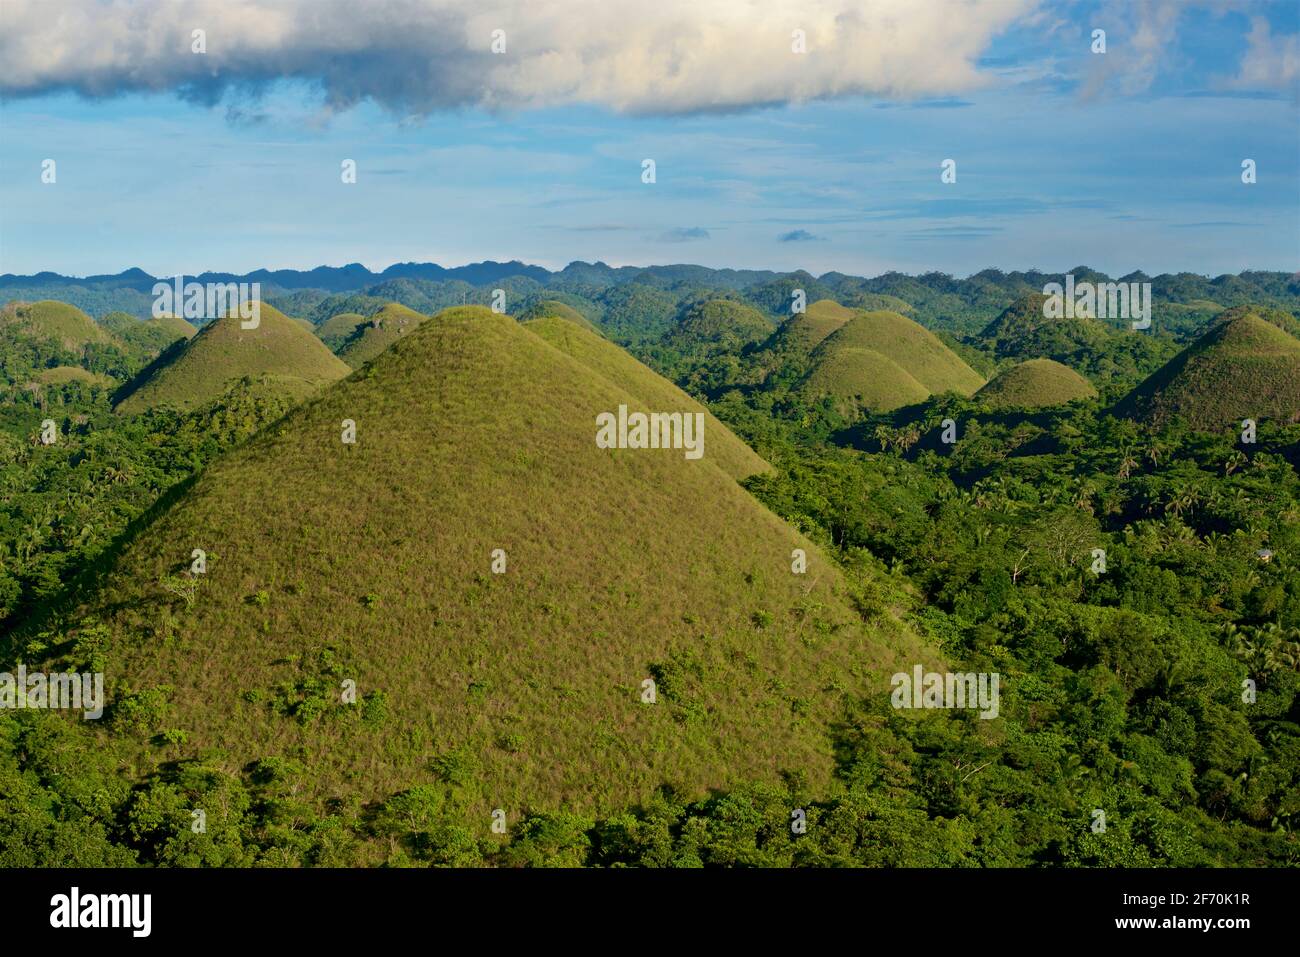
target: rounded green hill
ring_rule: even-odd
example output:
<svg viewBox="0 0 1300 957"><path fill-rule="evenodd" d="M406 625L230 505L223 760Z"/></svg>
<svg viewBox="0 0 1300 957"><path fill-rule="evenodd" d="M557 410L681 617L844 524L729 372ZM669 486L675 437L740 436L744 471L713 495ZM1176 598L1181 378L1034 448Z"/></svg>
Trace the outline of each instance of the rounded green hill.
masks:
<svg viewBox="0 0 1300 957"><path fill-rule="evenodd" d="M1047 297L1039 293L1020 298L986 326L980 335L982 340L992 348L998 359L1015 358L1020 359L1049 358L1061 361L1080 352L1094 352L1104 348L1115 333L1101 321L1092 317L1050 318L1044 317L1044 307Z"/></svg>
<svg viewBox="0 0 1300 957"><path fill-rule="evenodd" d="M557 317L576 324L595 332L599 332L596 326L583 315L571 306L558 300L548 299L535 302L518 315L519 321L524 322L547 317Z"/></svg>
<svg viewBox="0 0 1300 957"><path fill-rule="evenodd" d="M689 307L663 337L664 344L689 355L701 356L718 353L738 353L748 345L765 339L773 333L773 323L753 306L731 300L719 299L697 303Z"/></svg>
<svg viewBox="0 0 1300 957"><path fill-rule="evenodd" d="M103 318L101 325L123 342L145 355L155 355L179 340L191 338L197 333L198 329L185 319L172 315L165 315L142 321L134 316L121 312L112 312Z"/></svg>
<svg viewBox="0 0 1300 957"><path fill-rule="evenodd" d="M796 314L785 320L775 334L773 345L779 348L784 347L806 352L814 348L843 325L857 313L831 300L820 300L807 306L805 312Z"/></svg>
<svg viewBox="0 0 1300 957"><path fill-rule="evenodd" d="M382 353L394 343L416 329L428 317L398 303L389 303L376 311L362 324L358 326L338 352L339 358L352 368L358 368Z"/></svg>
<svg viewBox="0 0 1300 957"><path fill-rule="evenodd" d="M831 350L822 356L809 374L800 389L811 401L830 396L840 414L851 417L864 409L877 412L891 411L902 406L924 401L930 394L929 390L895 362L878 352L868 349L845 347Z"/></svg>
<svg viewBox="0 0 1300 957"><path fill-rule="evenodd" d="M116 398L115 410L126 415L162 405L186 410L203 405L225 392L235 382L250 377L299 399L325 384L344 378L350 370L323 345L317 337L267 303L261 303L259 325L254 329L244 329L237 313L211 322L191 339L174 344L122 390Z"/></svg>
<svg viewBox="0 0 1300 957"><path fill-rule="evenodd" d="M906 372L931 393L954 392L968 396L984 384L984 379L934 335L916 322L894 312L875 311L871 312L854 312L851 318L832 333L818 347L813 357L817 359L837 350L851 348L873 351L889 359Z"/></svg>
<svg viewBox="0 0 1300 957"><path fill-rule="evenodd" d="M1205 432L1238 426L1243 419L1269 419L1287 422L1300 421L1300 340L1251 312L1234 311L1227 320L1216 322L1213 327L1138 386L1115 407L1116 414L1143 420L1159 426L1178 421Z"/></svg>
<svg viewBox="0 0 1300 957"><path fill-rule="evenodd" d="M68 349L77 350L91 344L108 344L114 341L113 336L83 311L69 304L52 300L44 300L32 303L14 302L0 309L0 325L8 326L20 334L55 342Z"/></svg>
<svg viewBox="0 0 1300 957"><path fill-rule="evenodd" d="M1020 363L1001 372L975 394L975 398L980 399L992 408L1011 407L1033 408L1062 405L1078 399L1095 398L1098 393L1088 380L1072 369L1051 359L1037 358Z"/></svg>

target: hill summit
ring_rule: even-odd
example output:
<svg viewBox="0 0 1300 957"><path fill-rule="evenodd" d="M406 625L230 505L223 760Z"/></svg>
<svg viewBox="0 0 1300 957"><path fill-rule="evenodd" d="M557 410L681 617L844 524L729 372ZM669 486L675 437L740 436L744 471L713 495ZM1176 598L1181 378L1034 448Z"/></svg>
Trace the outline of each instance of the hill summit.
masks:
<svg viewBox="0 0 1300 957"><path fill-rule="evenodd" d="M238 380L251 376L269 389L288 393L302 399L323 385L344 377L350 370L329 351L314 334L266 303L261 303L259 326L245 330L237 313L215 320L189 339L174 343L125 387L116 398L115 411L133 414L159 405L185 409L196 408L221 395Z"/></svg>

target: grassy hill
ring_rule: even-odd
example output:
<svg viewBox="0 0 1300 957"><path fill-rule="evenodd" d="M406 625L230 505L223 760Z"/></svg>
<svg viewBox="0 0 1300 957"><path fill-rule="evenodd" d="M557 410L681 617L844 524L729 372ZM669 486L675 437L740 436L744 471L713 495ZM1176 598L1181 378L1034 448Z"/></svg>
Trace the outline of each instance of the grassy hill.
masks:
<svg viewBox="0 0 1300 957"><path fill-rule="evenodd" d="M974 397L993 407L1044 407L1064 404L1079 398L1095 398L1098 392L1087 379L1068 367L1050 359L1035 357L1003 371L978 391Z"/></svg>
<svg viewBox="0 0 1300 957"><path fill-rule="evenodd" d="M184 409L196 408L226 391L232 384L249 376L265 384L268 389L284 389L299 398L348 374L348 368L325 347L317 337L267 303L261 303L258 328L244 331L238 314L212 321L190 340L173 345L122 390L116 398L115 411L129 414L164 405Z"/></svg>
<svg viewBox="0 0 1300 957"><path fill-rule="evenodd" d="M968 396L983 385L983 379L933 334L912 320L893 312L878 311L874 312L857 312L818 345L814 358L819 362L827 355L841 349L861 349L873 351L892 361L933 394L951 390Z"/></svg>
<svg viewBox="0 0 1300 957"><path fill-rule="evenodd" d="M736 354L750 344L764 340L773 333L773 322L754 307L736 301L719 299L696 303L688 307L663 337L664 344L686 355L700 357L718 353Z"/></svg>
<svg viewBox="0 0 1300 957"><path fill-rule="evenodd" d="M770 346L779 350L788 349L806 352L811 350L836 331L855 315L855 311L830 300L820 300L809 305L804 313L794 315L783 322L774 335Z"/></svg>
<svg viewBox="0 0 1300 957"><path fill-rule="evenodd" d="M524 322L547 317L557 317L579 325L594 332L599 332L596 326L570 305L557 300L539 300L531 305L517 316L518 320Z"/></svg>
<svg viewBox="0 0 1300 957"><path fill-rule="evenodd" d="M108 314L101 322L101 326L109 331L121 341L146 356L156 355L177 341L193 337L198 332L197 328L183 318L169 315L142 320L129 314L119 311Z"/></svg>
<svg viewBox="0 0 1300 957"><path fill-rule="evenodd" d="M863 623L834 564L737 485L708 452L692 462L677 450L602 450L595 445L595 416L639 399L536 334L563 319L522 325L478 306L439 313L368 365L208 467L131 539L79 613L102 624L68 636L104 661L113 710L105 722L74 722L137 769L199 753L233 774L248 767L291 783L293 799L317 806L378 799L406 787L454 778L475 831L487 835L490 808L503 807L513 823L524 809L620 809L647 799L666 781L691 794L798 768L812 787L826 786L834 763L827 729L842 716L840 694L887 694L887 674L922 654L912 634L888 615ZM210 563L191 605L161 585L203 547ZM794 548L809 552L808 574L790 573ZM342 420L357 422L356 444L340 442ZM644 680L657 682L657 703L641 703ZM340 687L355 680L357 704L341 703ZM494 548L508 556L504 575L491 571ZM592 334L568 323L567 335L599 343ZM151 744L166 728L183 744Z"/></svg>
<svg viewBox="0 0 1300 957"><path fill-rule="evenodd" d="M1213 431L1236 426L1245 418L1300 421L1300 340L1251 312L1238 312L1213 327L1138 386L1115 407L1115 413L1161 425L1180 419L1198 430Z"/></svg>
<svg viewBox="0 0 1300 957"><path fill-rule="evenodd" d="M863 409L881 412L923 401L930 395L929 390L895 362L875 350L848 347L831 350L821 356L801 387L802 393L812 401L828 396L835 400L835 406L842 415L851 416Z"/></svg>
<svg viewBox="0 0 1300 957"><path fill-rule="evenodd" d="M353 312L343 312L332 316L314 328L316 333L331 351L338 352L367 320L363 315Z"/></svg>
<svg viewBox="0 0 1300 957"><path fill-rule="evenodd" d="M352 368L357 368L374 358L426 320L426 316L398 303L389 303L372 314L365 323L357 327L338 352L339 358Z"/></svg>
<svg viewBox="0 0 1300 957"><path fill-rule="evenodd" d="M92 386L107 388L116 384L116 380L106 375L98 374L77 366L56 366L41 370L34 377L32 381L37 384L44 385L62 385L72 382L79 382Z"/></svg>
<svg viewBox="0 0 1300 957"><path fill-rule="evenodd" d="M66 349L75 351L91 344L109 344L114 342L112 335L100 326L87 314L74 306L52 300L44 300L32 303L13 302L0 309L0 324L19 334L56 343Z"/></svg>
<svg viewBox="0 0 1300 957"><path fill-rule="evenodd" d="M705 407L668 380L660 376L620 348L597 334L559 317L547 317L526 322L526 328L602 377L605 381L635 397L641 410L670 412L676 410L703 411L706 415L706 455L733 478L740 479L771 468L766 462L707 411Z"/></svg>

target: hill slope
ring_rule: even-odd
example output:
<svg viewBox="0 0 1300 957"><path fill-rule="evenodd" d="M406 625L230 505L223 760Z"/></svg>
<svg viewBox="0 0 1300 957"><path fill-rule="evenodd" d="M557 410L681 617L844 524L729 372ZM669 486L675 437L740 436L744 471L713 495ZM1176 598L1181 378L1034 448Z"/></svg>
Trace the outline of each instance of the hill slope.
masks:
<svg viewBox="0 0 1300 957"><path fill-rule="evenodd" d="M571 306L558 300L538 300L518 315L519 321L525 322L546 317L555 317L567 320L595 332L599 331L593 323Z"/></svg>
<svg viewBox="0 0 1300 957"><path fill-rule="evenodd" d="M826 783L833 764L827 728L840 714L833 688L883 694L898 646L917 661L915 640L892 619L868 626L851 610L837 571L811 544L764 509L706 456L691 462L678 450L605 450L594 443L596 414L637 400L509 317L467 306L438 314L370 364L209 467L129 543L84 611L104 623L95 645L107 663L110 701L121 701L126 687L171 698L152 724L186 731L185 755L220 747L222 766L237 770L266 757L291 762L295 801L367 800L434 779L431 759L454 760L473 794L475 828L486 835L489 808L502 807L514 822L523 808L622 808L669 780L690 793L800 767L813 786ZM208 550L209 568L191 608L159 586L198 546ZM153 728L114 717L86 734L116 734L146 762ZM808 575L790 574L793 548L808 549ZM356 444L340 442L340 422L357 422ZM355 680L358 704L342 704L338 688ZM656 703L642 703L643 680L657 681ZM490 571L498 547L508 556L505 574Z"/></svg>
<svg viewBox="0 0 1300 957"><path fill-rule="evenodd" d="M352 335L338 351L339 358L352 368L358 368L384 351L401 338L410 333L425 320L426 316L398 303L390 303L371 315L363 325L358 326Z"/></svg>
<svg viewBox="0 0 1300 957"><path fill-rule="evenodd" d="M635 397L641 410L670 412L676 410L703 411L706 415L706 455L733 478L740 479L771 468L768 464L688 394L641 363L622 349L597 334L556 316L529 321L525 327L602 377L613 385Z"/></svg>
<svg viewBox="0 0 1300 957"><path fill-rule="evenodd" d="M818 346L814 358L820 359L833 351L848 348L871 350L891 360L932 393L951 391L969 395L983 385L983 379L933 334L912 320L893 312L877 311L873 312L857 312Z"/></svg>
<svg viewBox="0 0 1300 957"><path fill-rule="evenodd" d="M807 306L805 313L793 315L778 328L768 346L777 350L788 349L806 352L813 349L855 315L855 311L830 300L820 300Z"/></svg>
<svg viewBox="0 0 1300 957"><path fill-rule="evenodd" d="M248 376L265 380L269 388L287 391L299 398L348 374L348 368L327 350L316 336L266 303L261 303L259 327L244 331L238 314L217 319L188 341L173 345L122 390L116 400L115 411L128 414L163 405L184 409L198 407L223 393L234 382Z"/></svg>
<svg viewBox="0 0 1300 957"><path fill-rule="evenodd" d="M832 350L821 356L802 385L801 390L811 401L830 396L842 415L851 416L862 409L883 412L925 400L931 393L909 373L887 357L874 350L846 347Z"/></svg>
<svg viewBox="0 0 1300 957"><path fill-rule="evenodd" d="M1097 397L1097 391L1087 379L1068 367L1051 359L1034 358L1002 371L974 395L994 408L1009 406L1022 407L1044 407L1064 404L1076 399Z"/></svg>
<svg viewBox="0 0 1300 957"><path fill-rule="evenodd" d="M1250 313L1237 313L1233 317L1218 323L1132 391L1113 409L1116 413L1161 425L1178 419L1207 432L1238 425L1243 418L1295 421L1300 418L1300 341L1269 322Z"/></svg>
<svg viewBox="0 0 1300 957"><path fill-rule="evenodd" d="M142 320L122 312L113 312L103 318L101 325L122 341L145 355L155 355L179 340L193 337L198 332L197 328L183 318L169 315Z"/></svg>
<svg viewBox="0 0 1300 957"><path fill-rule="evenodd" d="M108 344L114 342L113 337L84 312L74 306L51 299L31 303L13 302L0 309L0 324L19 334L56 343L69 350L76 350L91 344Z"/></svg>
<svg viewBox="0 0 1300 957"><path fill-rule="evenodd" d="M343 347L346 343L367 320L363 315L353 312L343 312L333 316L318 325L315 330L317 335L332 351L336 352Z"/></svg>

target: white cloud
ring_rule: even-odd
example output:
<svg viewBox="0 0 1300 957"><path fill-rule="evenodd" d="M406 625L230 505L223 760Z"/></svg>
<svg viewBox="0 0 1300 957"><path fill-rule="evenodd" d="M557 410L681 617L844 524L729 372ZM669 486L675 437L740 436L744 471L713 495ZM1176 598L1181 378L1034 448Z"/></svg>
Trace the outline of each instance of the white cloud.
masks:
<svg viewBox="0 0 1300 957"><path fill-rule="evenodd" d="M468 106L514 109L587 102L630 113L672 113L718 110L859 94L906 98L955 94L988 82L974 64L994 35L1037 8L1039 0L602 0L172 0L2 0L0 9L0 97L69 90L93 97L140 91L175 91L200 101L215 102L230 90L258 90L279 79L300 79L320 86L329 109L340 110L370 98L402 116ZM191 53L191 31L206 30L207 54ZM490 50L494 30L505 30L506 52L498 56ZM792 30L804 30L808 53L792 53Z"/></svg>
<svg viewBox="0 0 1300 957"><path fill-rule="evenodd" d="M1248 40L1249 47L1242 60L1238 75L1227 84L1232 88L1259 90L1289 90L1293 96L1300 96L1300 34L1272 36L1268 22L1262 18L1254 18Z"/></svg>

